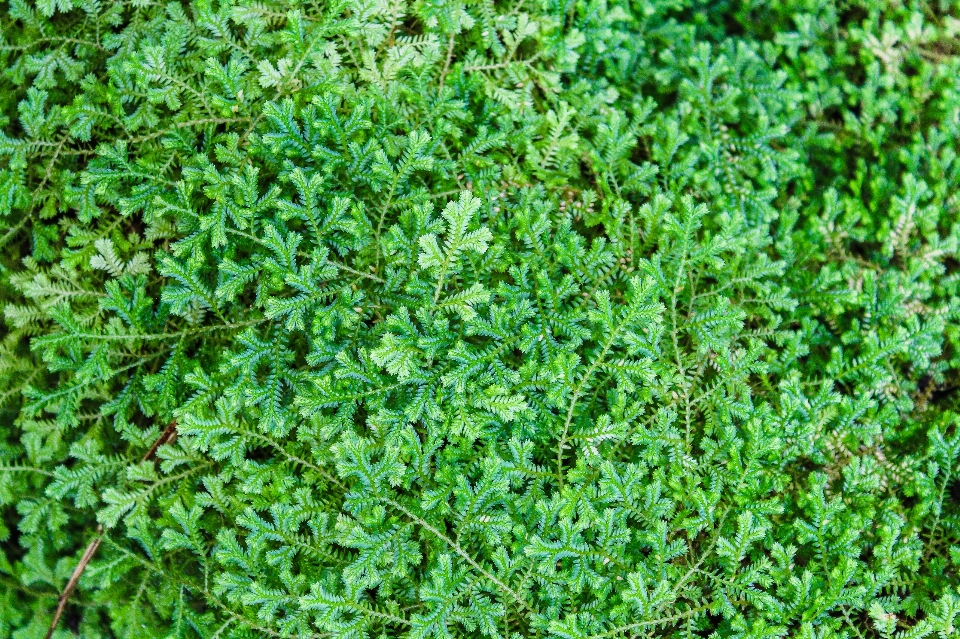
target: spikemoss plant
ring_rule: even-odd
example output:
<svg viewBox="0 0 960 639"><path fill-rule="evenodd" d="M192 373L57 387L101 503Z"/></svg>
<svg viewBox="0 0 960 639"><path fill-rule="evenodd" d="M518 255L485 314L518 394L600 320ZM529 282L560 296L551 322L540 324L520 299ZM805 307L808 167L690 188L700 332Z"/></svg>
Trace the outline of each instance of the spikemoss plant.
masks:
<svg viewBox="0 0 960 639"><path fill-rule="evenodd" d="M584 639L663 637L946 638L960 634L960 437L957 411L960 241L960 5L955 2L622 0L553 2L374 2L9 0L0 16L0 289L5 305L0 361L0 635L16 637L474 637Z"/></svg>

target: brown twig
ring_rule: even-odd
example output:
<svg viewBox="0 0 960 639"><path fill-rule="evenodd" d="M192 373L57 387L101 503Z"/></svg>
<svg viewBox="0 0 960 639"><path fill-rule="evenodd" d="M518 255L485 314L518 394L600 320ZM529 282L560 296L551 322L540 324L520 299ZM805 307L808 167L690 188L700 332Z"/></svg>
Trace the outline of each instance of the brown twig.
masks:
<svg viewBox="0 0 960 639"><path fill-rule="evenodd" d="M171 443L176 436L176 420L173 420L168 424L166 428L160 436L154 443L144 456L142 461L147 461L153 458L160 446L169 443Z"/></svg>
<svg viewBox="0 0 960 639"><path fill-rule="evenodd" d="M103 526L98 524L97 533L89 543L81 559L59 597L56 610L45 639L51 639L58 625L60 619L64 611L69 598L87 566L94 556L102 540ZM176 437L176 420L170 422L142 459L142 461L147 461L153 458L160 446L173 441Z"/></svg>
<svg viewBox="0 0 960 639"><path fill-rule="evenodd" d="M46 639L50 639L55 631L61 616L64 610L69 597L76 586L84 570L96 552L103 538L99 536L102 532L102 525L98 527L98 535L93 538L88 545L79 563L73 572L67 584L59 598L57 608L49 629L46 635Z"/></svg>

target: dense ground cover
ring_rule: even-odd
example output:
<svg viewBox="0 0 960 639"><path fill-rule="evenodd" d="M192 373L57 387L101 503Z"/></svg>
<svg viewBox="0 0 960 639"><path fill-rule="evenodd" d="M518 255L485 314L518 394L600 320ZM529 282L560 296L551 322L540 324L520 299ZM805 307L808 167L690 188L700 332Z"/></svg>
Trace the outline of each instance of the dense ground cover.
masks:
<svg viewBox="0 0 960 639"><path fill-rule="evenodd" d="M470 2L375 2L7 0L0 12L0 286L4 305L0 373L0 636L33 637L416 637L952 637L960 635L960 445L956 390L960 380L960 3L865 0Z"/></svg>

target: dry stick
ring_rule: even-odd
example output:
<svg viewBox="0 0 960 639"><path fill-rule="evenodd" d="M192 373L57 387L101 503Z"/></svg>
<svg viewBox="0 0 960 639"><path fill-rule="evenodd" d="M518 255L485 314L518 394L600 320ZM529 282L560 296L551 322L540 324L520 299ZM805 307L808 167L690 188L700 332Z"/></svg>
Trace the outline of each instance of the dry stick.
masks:
<svg viewBox="0 0 960 639"><path fill-rule="evenodd" d="M102 540L99 534L102 533L102 524L98 528L98 535L91 540L86 549L78 565L73 572L67 584L59 598L57 608L49 629L46 635L46 639L50 639L55 631L61 616L64 610L69 597L79 580L84 570L96 552Z"/></svg>
<svg viewBox="0 0 960 639"><path fill-rule="evenodd" d="M102 541L103 525L98 525L96 536L90 541L82 557L58 599L57 608L45 639L51 639L58 625L69 598L88 564L92 559ZM176 436L176 420L172 420L163 432L143 457L141 461L147 461L153 458L160 446L173 441Z"/></svg>
<svg viewBox="0 0 960 639"><path fill-rule="evenodd" d="M160 436L154 443L144 456L142 461L147 461L153 458L160 446L171 442L176 437L176 420L173 420L168 424L166 428Z"/></svg>

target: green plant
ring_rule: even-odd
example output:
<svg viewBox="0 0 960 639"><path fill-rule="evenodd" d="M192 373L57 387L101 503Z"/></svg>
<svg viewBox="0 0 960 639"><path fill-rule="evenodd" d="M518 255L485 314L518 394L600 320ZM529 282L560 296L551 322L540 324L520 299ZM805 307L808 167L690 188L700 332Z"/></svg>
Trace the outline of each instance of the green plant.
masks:
<svg viewBox="0 0 960 639"><path fill-rule="evenodd" d="M619 637L652 636L953 637L960 622L957 385L960 95L959 6L942 3L691 2L259 2L9 2L2 23L0 216L5 322L0 368L4 428L0 457L0 628L4 635L210 637Z"/></svg>

